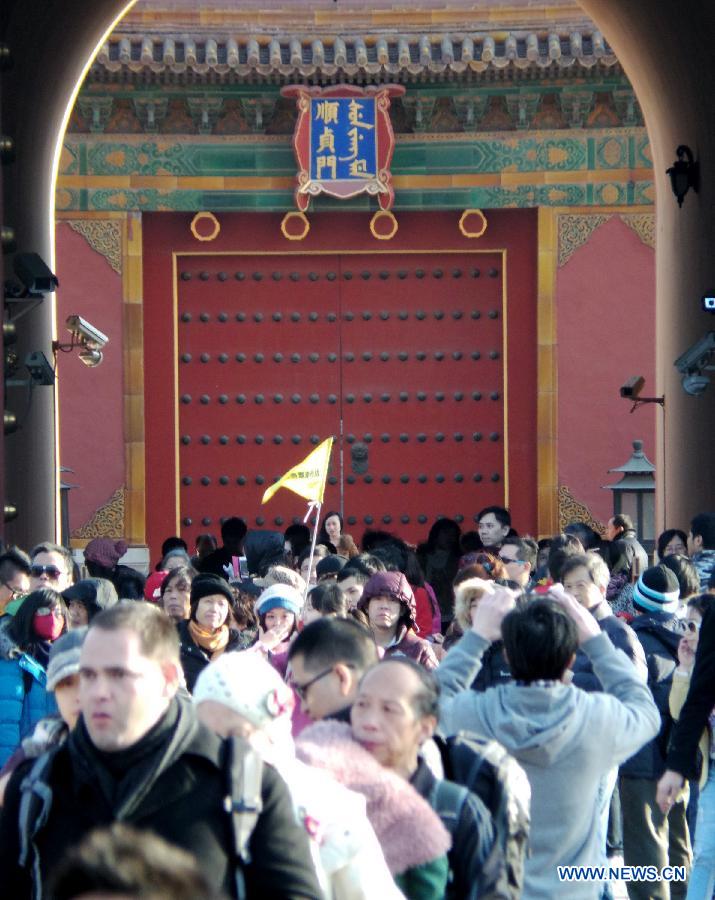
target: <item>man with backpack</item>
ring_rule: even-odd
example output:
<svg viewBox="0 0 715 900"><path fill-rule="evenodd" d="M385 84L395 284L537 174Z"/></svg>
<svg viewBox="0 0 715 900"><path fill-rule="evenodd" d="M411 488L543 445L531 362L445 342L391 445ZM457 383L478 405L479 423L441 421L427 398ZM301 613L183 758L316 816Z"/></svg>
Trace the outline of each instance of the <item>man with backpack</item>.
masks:
<svg viewBox="0 0 715 900"><path fill-rule="evenodd" d="M287 788L273 769L264 766L247 745L222 741L197 721L190 702L176 696L181 674L178 640L172 621L149 604L125 604L103 611L93 620L82 649L80 664L80 694L81 718L65 743L41 757L18 766L8 786L0 826L0 861L4 896L40 898L51 872L69 848L76 847L91 830L118 822L154 832L170 843L193 853L213 888L231 897L309 900L321 897L305 833L296 824Z"/></svg>
<svg viewBox="0 0 715 900"><path fill-rule="evenodd" d="M665 566L657 565L645 570L634 585L633 604L637 614L630 624L644 650L648 674L648 686L660 713L660 727L657 735L621 766L619 783L623 819L624 863L631 866L654 866L660 869L668 865L690 868L691 850L686 818L687 792L678 797L667 814L663 814L657 803L657 785L666 768L666 759L673 722L669 708L669 697L674 672L678 665L678 645L684 632L683 622L676 615L679 605L679 585L675 574ZM627 886L630 900L667 900L671 897L685 897L687 890L686 882L658 883L632 882Z"/></svg>
<svg viewBox="0 0 715 900"><path fill-rule="evenodd" d="M661 719L649 691L631 662L614 647L591 614L557 584L550 589L550 598L530 601L518 609L511 591L492 584L472 612L472 627L449 652L436 672L443 694L439 728L449 736L465 729L501 743L524 768L531 786L531 825L523 895L531 900L598 900L604 889L602 881L572 881L568 867L605 865L604 850L600 840L598 797L604 775L657 734ZM481 665L481 657L491 642L501 637L514 680L479 693L469 689ZM579 643L588 656L605 693L587 693L565 683Z"/></svg>
<svg viewBox="0 0 715 900"><path fill-rule="evenodd" d="M420 754L421 748L434 734L439 712L439 686L429 671L408 657L396 656L384 660L367 671L361 680L351 714L353 737L384 766L408 781L441 818L452 839L452 847L448 854L450 873L447 900L472 900L505 896L494 891L499 867L498 853L493 855L494 835L490 814L478 796L459 785L436 777Z"/></svg>

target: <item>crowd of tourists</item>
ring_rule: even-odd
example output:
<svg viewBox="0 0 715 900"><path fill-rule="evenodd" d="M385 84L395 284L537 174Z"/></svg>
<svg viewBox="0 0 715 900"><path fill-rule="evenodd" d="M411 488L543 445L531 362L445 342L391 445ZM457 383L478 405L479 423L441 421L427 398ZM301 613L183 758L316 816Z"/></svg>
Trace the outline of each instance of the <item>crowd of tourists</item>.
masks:
<svg viewBox="0 0 715 900"><path fill-rule="evenodd" d="M168 537L148 578L122 562L125 542L97 537L85 547L81 571L68 548L45 541L29 551L7 546L0 553L0 873L3 897L63 899L97 897L210 900L229 897L298 900L497 900L613 897L616 863L632 900L712 900L715 879L715 513L697 513L686 527L662 532L650 557L627 515L613 516L603 535L581 521L541 541L518 533L507 509L495 506L479 511L477 531L463 532L458 522L441 517L416 547L391 532L367 531L356 544L337 511L326 514L314 547L307 526L293 523L286 531L250 530L237 516L223 520L220 539L204 533L190 549L180 537Z"/></svg>

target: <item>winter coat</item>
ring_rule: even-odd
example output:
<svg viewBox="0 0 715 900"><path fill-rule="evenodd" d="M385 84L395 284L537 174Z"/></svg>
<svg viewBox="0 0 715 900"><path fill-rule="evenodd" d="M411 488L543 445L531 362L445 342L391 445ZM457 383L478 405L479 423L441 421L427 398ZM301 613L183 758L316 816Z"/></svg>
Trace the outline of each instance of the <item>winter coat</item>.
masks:
<svg viewBox="0 0 715 900"><path fill-rule="evenodd" d="M53 693L46 690L46 673L44 667L28 653L24 653L8 635L5 627L0 630L0 768L4 765L23 740L30 735L40 719L58 712Z"/></svg>
<svg viewBox="0 0 715 900"><path fill-rule="evenodd" d="M328 771L343 785L363 795L367 802L367 815L376 834L386 862L393 876L400 876L403 888L409 898L427 897L442 900L446 886L447 870L446 854L450 847L450 837L437 815L410 784L398 775L383 767L352 738L350 726L336 721L322 721L305 730L296 742L296 755L306 763ZM412 877L423 886L427 883L428 891L408 890ZM412 871L427 866L418 873ZM439 871L444 877L440 884Z"/></svg>
<svg viewBox="0 0 715 900"><path fill-rule="evenodd" d="M671 613L651 612L639 615L633 619L630 626L635 633L644 650L648 676L648 686L661 716L661 723L658 735L646 744L621 767L621 775L627 777L658 780L665 770L665 760L672 727L672 719L669 708L669 697L674 671L678 664L677 648L684 631L681 620Z"/></svg>
<svg viewBox="0 0 715 900"><path fill-rule="evenodd" d="M360 794L345 787L321 769L306 765L294 756L294 748L290 742L292 753L269 752L267 759L273 764L289 788L297 818L310 837L313 857L326 900L401 900L402 895L397 888L385 861L374 831L367 818L365 798Z"/></svg>
<svg viewBox="0 0 715 900"><path fill-rule="evenodd" d="M463 900L487 896L493 886L486 883L484 868L494 846L494 830L490 814L483 802L476 794L470 792L461 808L459 818L452 830L452 847L449 852L448 858L453 879L449 888L449 896ZM434 808L439 781L426 762L420 758L417 769L410 781L415 790ZM450 826L443 819L446 828Z"/></svg>
<svg viewBox="0 0 715 900"><path fill-rule="evenodd" d="M568 896L569 900L595 900L601 895L602 885L595 882L571 882L567 892L558 879L557 865L590 866L605 864L604 850L599 841L600 830L597 797L604 776L655 735L661 721L650 693L634 666L602 633L582 644L606 693L588 693L560 682L521 685L513 682L478 693L468 689L478 671L488 642L470 630L447 654L436 673L442 689L440 730L446 737L464 730L499 742L523 767L531 785L531 824L528 855L525 864L523 897L533 900L547 900Z"/></svg>
<svg viewBox="0 0 715 900"><path fill-rule="evenodd" d="M418 637L412 629L403 628L398 634L395 642L385 649L384 658L392 656L407 656L423 666L429 670L437 668L438 662L431 643Z"/></svg>
<svg viewBox="0 0 715 900"><path fill-rule="evenodd" d="M172 730L151 755L128 767L121 780L109 774L80 720L67 741L56 752L49 776L53 806L36 839L43 884L64 853L77 845L93 829L119 820L136 828L153 831L170 843L193 853L214 890L235 898L232 824L224 808L227 777L223 764L224 742L196 720L192 703L174 698L163 721L172 721ZM317 900L322 896L312 867L306 834L296 823L287 787L272 767L264 765L262 779L262 811L249 842L251 862L244 870L248 899ZM30 897L30 874L19 865L19 821L20 785L33 764L30 760L15 771L8 786L0 824L0 870L3 874L3 896L18 898ZM111 781L113 800L109 799L107 780Z"/></svg>
<svg viewBox="0 0 715 900"><path fill-rule="evenodd" d="M415 599L415 619L419 636L425 639L435 633L439 633L441 628L441 616L436 598L429 586L412 586Z"/></svg>
<svg viewBox="0 0 715 900"><path fill-rule="evenodd" d="M611 575L626 574L630 580L635 562L638 574L642 574L649 567L648 554L637 539L635 531L623 531L622 535L607 546L607 562L611 571Z"/></svg>
<svg viewBox="0 0 715 900"><path fill-rule="evenodd" d="M684 672L676 670L674 674L669 697L669 709L675 726L679 718L689 690L692 672ZM707 781L710 761L710 747L711 741L709 728L704 728L698 746L700 766L700 776L698 780L699 788L703 789Z"/></svg>
<svg viewBox="0 0 715 900"><path fill-rule="evenodd" d="M177 626L180 642L180 659L184 673L187 689L192 693L197 678L200 673L211 661L210 655L195 643L188 628L188 621L180 621ZM224 652L242 650L242 645L240 633L232 629L229 633L229 640Z"/></svg>
<svg viewBox="0 0 715 900"><path fill-rule="evenodd" d="M589 610L597 621L602 632L607 634L612 644L618 649L622 650L634 664L642 676L644 682L647 677L647 671L644 651L634 631L620 618L614 615L608 603L604 600L596 608ZM586 691L602 691L602 687L585 652L579 649L572 667L574 685Z"/></svg>
<svg viewBox="0 0 715 900"><path fill-rule="evenodd" d="M708 589L708 582L713 569L715 569L715 549L704 549L698 553L694 554L691 561L697 570L700 582L700 591L705 593Z"/></svg>
<svg viewBox="0 0 715 900"><path fill-rule="evenodd" d="M220 547L208 554L204 557L196 562L195 566L196 570L202 574L211 574L229 580L229 576L227 574L226 567L232 567L232 559L235 554L230 550L224 547Z"/></svg>
<svg viewBox="0 0 715 900"><path fill-rule="evenodd" d="M244 541L244 554L247 560L248 570L251 576L264 576L271 565L281 565L285 563L285 541L281 532L266 530L250 530Z"/></svg>
<svg viewBox="0 0 715 900"><path fill-rule="evenodd" d="M715 613L708 608L703 616L695 662L691 675L689 690L671 734L667 760L667 768L677 772L694 781L698 776L697 755L698 745L704 730L708 728L708 720L715 703Z"/></svg>

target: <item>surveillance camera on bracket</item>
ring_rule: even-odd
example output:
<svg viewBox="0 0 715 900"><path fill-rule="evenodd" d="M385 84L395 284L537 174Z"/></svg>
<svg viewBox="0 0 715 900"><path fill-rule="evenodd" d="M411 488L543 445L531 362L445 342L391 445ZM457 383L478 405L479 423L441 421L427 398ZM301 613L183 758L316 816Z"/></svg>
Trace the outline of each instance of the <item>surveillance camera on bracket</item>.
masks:
<svg viewBox="0 0 715 900"><path fill-rule="evenodd" d="M70 333L80 344L89 349L94 350L101 350L109 341L108 337L85 319L78 315L72 315L67 318L66 323L67 329Z"/></svg>
<svg viewBox="0 0 715 900"><path fill-rule="evenodd" d="M684 375L715 369L715 331L710 331L684 352L674 363L679 372Z"/></svg>
<svg viewBox="0 0 715 900"><path fill-rule="evenodd" d="M644 376L631 376L620 388L620 397L633 400L633 405L631 409L631 413L642 404L656 403L664 407L665 397L641 397L640 395L646 382Z"/></svg>
<svg viewBox="0 0 715 900"><path fill-rule="evenodd" d="M60 283L57 278L38 254L34 253L19 253L15 255L13 264L15 273L24 286L28 295L35 296L53 292Z"/></svg>
<svg viewBox="0 0 715 900"><path fill-rule="evenodd" d="M620 396L624 398L637 398L644 387L645 381L644 376L632 376L626 383L621 386L620 391Z"/></svg>

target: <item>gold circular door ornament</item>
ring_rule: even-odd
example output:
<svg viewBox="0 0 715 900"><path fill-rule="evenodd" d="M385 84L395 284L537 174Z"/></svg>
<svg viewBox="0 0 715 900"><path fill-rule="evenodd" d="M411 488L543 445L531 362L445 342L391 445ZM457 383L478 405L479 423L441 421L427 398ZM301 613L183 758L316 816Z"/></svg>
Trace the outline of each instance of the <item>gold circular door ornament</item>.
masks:
<svg viewBox="0 0 715 900"><path fill-rule="evenodd" d="M198 213L193 217L190 227L192 234L196 240L203 242L209 242L215 240L218 236L222 227L213 213L204 211Z"/></svg>
<svg viewBox="0 0 715 900"><path fill-rule="evenodd" d="M392 212L388 210L379 210L372 217L370 223L370 230L373 237L378 240L390 240L394 237L398 230L398 223L396 218Z"/></svg>
<svg viewBox="0 0 715 900"><path fill-rule="evenodd" d="M458 227L463 236L471 239L480 238L486 232L488 223L485 214L479 209L465 209L460 218Z"/></svg>
<svg viewBox="0 0 715 900"><path fill-rule="evenodd" d="M284 237L290 241L301 241L306 238L310 230L310 223L306 215L301 211L290 211L284 216L281 222L281 231Z"/></svg>

